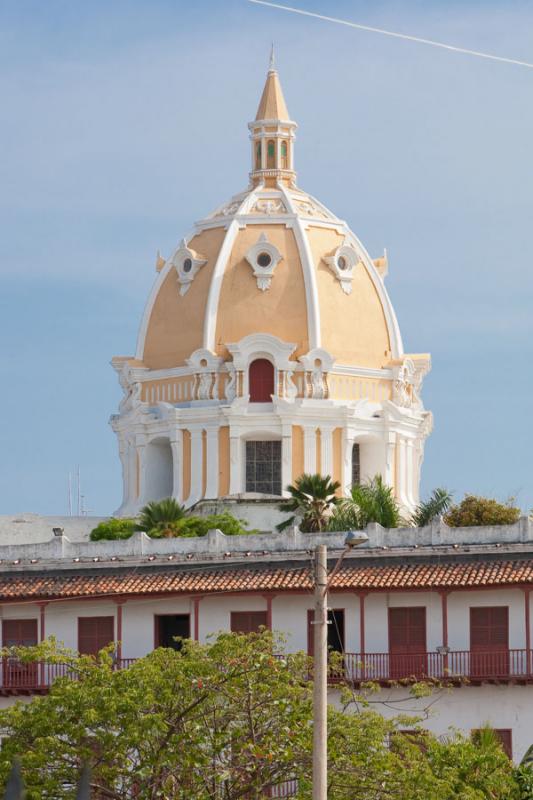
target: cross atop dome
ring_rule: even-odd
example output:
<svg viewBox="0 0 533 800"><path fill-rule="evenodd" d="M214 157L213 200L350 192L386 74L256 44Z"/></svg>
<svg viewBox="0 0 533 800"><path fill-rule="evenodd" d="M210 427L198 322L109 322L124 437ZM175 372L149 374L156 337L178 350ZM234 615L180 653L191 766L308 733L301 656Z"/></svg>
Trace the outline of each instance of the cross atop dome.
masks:
<svg viewBox="0 0 533 800"><path fill-rule="evenodd" d="M249 126L252 142L252 167L251 178L253 184L275 185L280 180L291 185L294 185L295 175L293 168L293 152L294 132L297 126L290 118L275 63L274 56L274 46L272 45L269 67L265 84L255 119Z"/></svg>

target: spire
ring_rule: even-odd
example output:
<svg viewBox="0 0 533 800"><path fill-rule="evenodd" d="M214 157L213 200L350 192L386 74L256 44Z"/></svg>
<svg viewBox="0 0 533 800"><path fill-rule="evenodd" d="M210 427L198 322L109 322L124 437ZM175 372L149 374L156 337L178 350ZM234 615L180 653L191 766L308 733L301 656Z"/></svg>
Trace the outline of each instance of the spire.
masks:
<svg viewBox="0 0 533 800"><path fill-rule="evenodd" d="M248 125L251 134L252 152L252 171L250 175L253 185L276 186L280 180L293 186L295 179L295 174L293 166L293 146L297 124L290 119L275 64L274 45L272 45L267 76L255 120Z"/></svg>
<svg viewBox="0 0 533 800"><path fill-rule="evenodd" d="M272 43L269 66L266 82L264 88L256 116L256 121L265 119L276 120L289 121L290 119L275 64L274 48L274 44Z"/></svg>

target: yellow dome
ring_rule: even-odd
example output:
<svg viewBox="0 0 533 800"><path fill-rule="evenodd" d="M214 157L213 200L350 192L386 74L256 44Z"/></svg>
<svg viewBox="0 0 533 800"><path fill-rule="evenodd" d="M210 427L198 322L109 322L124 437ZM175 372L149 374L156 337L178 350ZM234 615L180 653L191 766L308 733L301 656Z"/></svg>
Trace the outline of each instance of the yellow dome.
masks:
<svg viewBox="0 0 533 800"><path fill-rule="evenodd" d="M318 347L328 350L338 363L378 369L402 355L402 344L394 313L383 284L386 258L373 262L347 224L295 185L295 174L292 167L295 123L290 121L276 70L270 67L256 118L250 125L252 144L251 188L228 201L196 225L192 235L184 239L168 261L159 263L159 275L145 312L135 357L150 369L164 369L182 366L194 351L204 348L227 360L227 345L253 333L267 333L294 344L293 360ZM252 260L264 249L263 260L267 266L261 266Z"/></svg>

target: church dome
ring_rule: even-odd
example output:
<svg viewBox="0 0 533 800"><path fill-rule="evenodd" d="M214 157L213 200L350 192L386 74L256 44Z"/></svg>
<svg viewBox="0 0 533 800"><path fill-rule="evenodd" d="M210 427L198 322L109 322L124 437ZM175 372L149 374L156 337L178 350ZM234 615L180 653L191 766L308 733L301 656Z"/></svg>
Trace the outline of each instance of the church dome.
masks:
<svg viewBox="0 0 533 800"><path fill-rule="evenodd" d="M402 342L396 318L383 282L387 267L386 256L373 261L348 225L313 197L296 186L293 159L295 123L290 121L276 69L270 68L255 120L250 125L252 148L252 169L248 190L234 196L194 226L192 233L183 239L169 259L158 263L159 275L145 311L139 337L136 358L150 369L166 369L183 365L194 351L204 348L227 360L227 345L255 333L271 334L296 346L290 358L297 359L318 347L329 351L339 363L377 369L402 356Z"/></svg>
<svg viewBox="0 0 533 800"><path fill-rule="evenodd" d="M110 422L118 437L125 493L118 514L134 514L147 501L172 496L190 508L204 500L287 495L287 486L305 472L333 476L346 494L351 484L382 474L406 511L416 505L425 438L431 430L431 414L424 409L420 393L423 377L431 365L428 354L405 355L396 318L384 284L387 268L387 256L373 260L345 222L297 186L294 168L295 122L290 119L276 69L271 63L255 120L250 122L251 168L248 187L219 206L184 236L168 259L157 256L157 277L144 311L135 356L112 359L125 395Z"/></svg>

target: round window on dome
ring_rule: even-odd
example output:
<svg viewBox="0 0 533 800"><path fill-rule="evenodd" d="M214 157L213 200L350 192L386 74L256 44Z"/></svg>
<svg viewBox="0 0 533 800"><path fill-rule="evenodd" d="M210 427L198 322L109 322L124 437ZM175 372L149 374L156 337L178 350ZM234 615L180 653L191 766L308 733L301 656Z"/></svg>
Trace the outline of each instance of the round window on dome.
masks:
<svg viewBox="0 0 533 800"><path fill-rule="evenodd" d="M192 267L192 259L190 258L186 258L183 262L183 272L188 273L191 271Z"/></svg>
<svg viewBox="0 0 533 800"><path fill-rule="evenodd" d="M261 252L257 257L257 265L263 268L268 268L272 262L272 258L270 254L266 252Z"/></svg>
<svg viewBox="0 0 533 800"><path fill-rule="evenodd" d="M345 257L343 256L339 256L337 260L337 264L339 269L345 271L348 267L348 263Z"/></svg>

